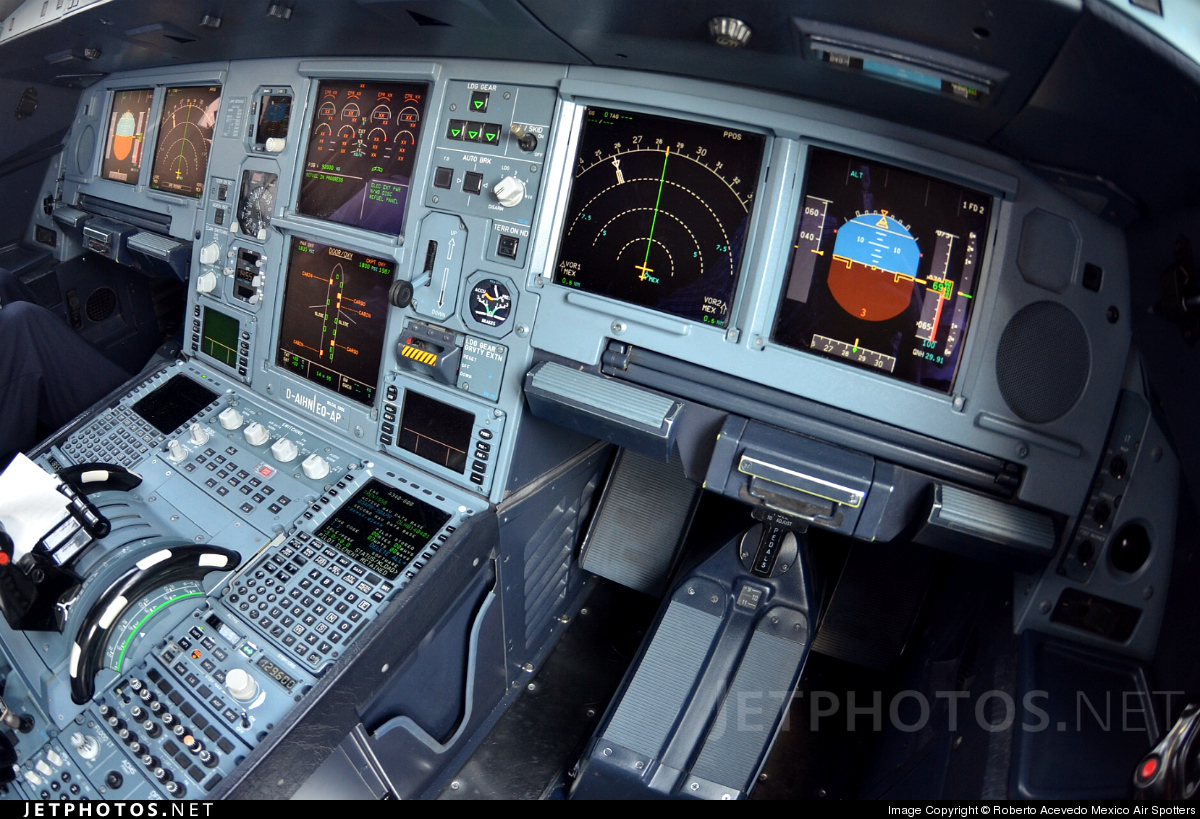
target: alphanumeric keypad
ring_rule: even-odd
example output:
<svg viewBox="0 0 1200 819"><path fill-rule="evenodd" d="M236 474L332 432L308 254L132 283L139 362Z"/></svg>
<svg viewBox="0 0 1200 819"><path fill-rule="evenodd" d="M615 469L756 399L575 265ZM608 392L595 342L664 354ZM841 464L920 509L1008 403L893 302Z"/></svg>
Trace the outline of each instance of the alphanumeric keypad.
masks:
<svg viewBox="0 0 1200 819"><path fill-rule="evenodd" d="M165 436L126 406L120 405L84 428L73 433L63 445L63 452L76 463L100 462L117 464L130 469L143 460L148 453L162 444Z"/></svg>
<svg viewBox="0 0 1200 819"><path fill-rule="evenodd" d="M337 656L356 631L372 619L381 605L402 582L390 582L306 533L300 533L279 547L251 574L244 575L226 593L226 602L303 666L315 672Z"/></svg>

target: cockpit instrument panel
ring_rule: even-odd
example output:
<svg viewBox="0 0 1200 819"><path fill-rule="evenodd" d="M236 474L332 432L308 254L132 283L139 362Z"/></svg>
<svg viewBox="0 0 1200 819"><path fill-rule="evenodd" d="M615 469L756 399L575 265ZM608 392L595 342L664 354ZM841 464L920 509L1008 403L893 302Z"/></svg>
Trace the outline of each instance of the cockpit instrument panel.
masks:
<svg viewBox="0 0 1200 819"><path fill-rule="evenodd" d="M396 235L401 231L429 86L423 83L321 81L317 91L297 206L298 213L383 233Z"/></svg>
<svg viewBox="0 0 1200 819"><path fill-rule="evenodd" d="M370 257L365 254L293 236L287 270L286 286L280 324L277 365L313 383L367 406L374 402L383 350L388 292L394 270L393 263Z"/></svg>
<svg viewBox="0 0 1200 819"><path fill-rule="evenodd" d="M221 102L221 86L194 86L190 87L168 87L165 91L150 184L153 189L199 198L203 193L214 129Z"/></svg>
<svg viewBox="0 0 1200 819"><path fill-rule="evenodd" d="M143 158L144 140L154 94L153 88L119 90L114 92L101 168L101 178L133 185L137 183Z"/></svg>
<svg viewBox="0 0 1200 819"><path fill-rule="evenodd" d="M810 152L806 179L786 279L773 334L774 342L843 361L946 394L952 389L977 292L993 202L989 194L898 167L816 147Z"/></svg>
<svg viewBox="0 0 1200 819"><path fill-rule="evenodd" d="M756 133L622 110L592 107L587 110L578 145L570 197L553 282L722 328L726 325L737 282L760 173L765 137Z"/></svg>

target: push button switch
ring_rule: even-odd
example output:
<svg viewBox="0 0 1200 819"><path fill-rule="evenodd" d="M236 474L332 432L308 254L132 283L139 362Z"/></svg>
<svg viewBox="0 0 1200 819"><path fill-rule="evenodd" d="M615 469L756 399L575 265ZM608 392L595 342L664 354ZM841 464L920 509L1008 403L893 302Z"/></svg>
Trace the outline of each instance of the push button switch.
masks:
<svg viewBox="0 0 1200 819"><path fill-rule="evenodd" d="M433 183L434 187L445 189L449 189L451 187L453 175L453 170L448 167L438 167L435 171Z"/></svg>
<svg viewBox="0 0 1200 819"><path fill-rule="evenodd" d="M477 195L481 193L483 177L482 173L474 172L468 172L465 174L462 188L465 193Z"/></svg>

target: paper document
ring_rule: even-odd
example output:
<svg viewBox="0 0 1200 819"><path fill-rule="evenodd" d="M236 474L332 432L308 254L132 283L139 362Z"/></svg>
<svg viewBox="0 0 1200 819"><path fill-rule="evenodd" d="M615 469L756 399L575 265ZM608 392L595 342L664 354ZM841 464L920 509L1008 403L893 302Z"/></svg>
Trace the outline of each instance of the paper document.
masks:
<svg viewBox="0 0 1200 819"><path fill-rule="evenodd" d="M33 549L37 542L67 517L67 498L57 490L58 478L46 472L22 453L18 453L0 477L0 521L14 542L14 561L18 560Z"/></svg>

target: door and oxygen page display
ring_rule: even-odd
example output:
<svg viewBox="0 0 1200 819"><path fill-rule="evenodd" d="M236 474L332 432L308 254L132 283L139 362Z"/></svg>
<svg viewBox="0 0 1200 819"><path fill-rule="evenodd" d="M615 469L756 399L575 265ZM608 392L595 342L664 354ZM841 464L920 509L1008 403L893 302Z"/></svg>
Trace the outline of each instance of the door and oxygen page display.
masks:
<svg viewBox="0 0 1200 819"><path fill-rule="evenodd" d="M949 394L959 364L977 291L993 201L988 194L898 167L837 152L813 148L810 153L802 204L798 215L787 276L773 335L774 342L841 361Z"/></svg>
<svg viewBox="0 0 1200 819"><path fill-rule="evenodd" d="M286 286L280 325L277 365L313 383L365 405L373 405L382 357L388 290L392 282L393 264L364 254L293 236L287 271Z"/></svg>

